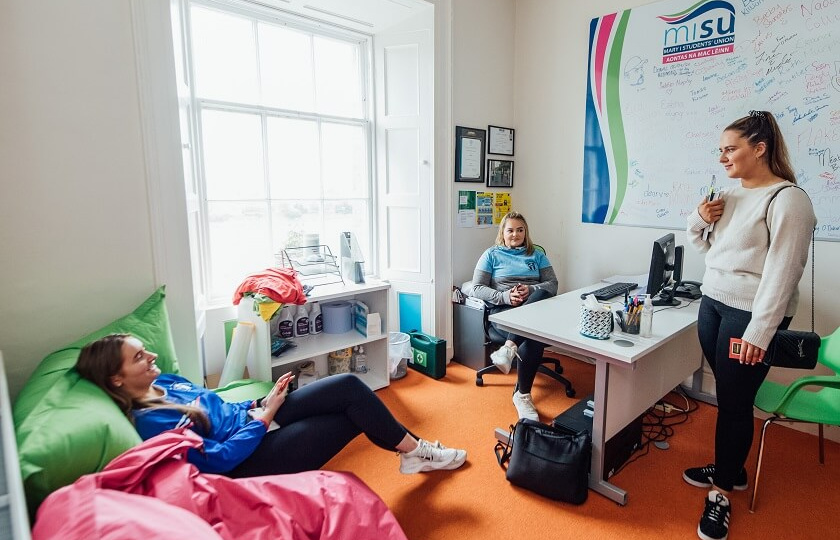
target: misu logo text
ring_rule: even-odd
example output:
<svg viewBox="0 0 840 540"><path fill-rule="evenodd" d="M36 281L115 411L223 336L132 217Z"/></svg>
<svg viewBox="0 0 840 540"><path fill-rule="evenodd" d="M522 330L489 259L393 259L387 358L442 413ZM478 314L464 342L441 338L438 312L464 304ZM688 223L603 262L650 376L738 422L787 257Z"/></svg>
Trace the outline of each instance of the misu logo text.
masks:
<svg viewBox="0 0 840 540"><path fill-rule="evenodd" d="M678 13L657 16L666 24L663 33L663 63L687 60L733 52L734 48L735 24L735 9L731 3L718 0L703 0Z"/></svg>

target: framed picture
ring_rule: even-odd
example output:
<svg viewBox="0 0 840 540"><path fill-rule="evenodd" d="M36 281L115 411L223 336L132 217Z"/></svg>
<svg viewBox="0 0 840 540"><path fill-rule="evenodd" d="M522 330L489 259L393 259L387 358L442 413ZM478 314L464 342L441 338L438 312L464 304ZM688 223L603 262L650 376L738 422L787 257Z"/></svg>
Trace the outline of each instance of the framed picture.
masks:
<svg viewBox="0 0 840 540"><path fill-rule="evenodd" d="M484 159L486 142L486 130L456 126L455 174L455 182L478 182L483 183L485 179Z"/></svg>
<svg viewBox="0 0 840 540"><path fill-rule="evenodd" d="M487 187L512 187L513 183L513 170L514 162L509 160L505 160L487 159Z"/></svg>
<svg viewBox="0 0 840 540"><path fill-rule="evenodd" d="M488 125L489 138L488 149L488 154L508 155L510 156L514 155L514 129Z"/></svg>

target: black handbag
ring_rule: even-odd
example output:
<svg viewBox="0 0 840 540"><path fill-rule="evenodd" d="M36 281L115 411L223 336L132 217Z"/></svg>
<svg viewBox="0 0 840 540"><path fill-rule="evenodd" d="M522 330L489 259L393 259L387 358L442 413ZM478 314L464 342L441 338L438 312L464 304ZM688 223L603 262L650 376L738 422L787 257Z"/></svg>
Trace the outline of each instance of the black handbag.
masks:
<svg viewBox="0 0 840 540"><path fill-rule="evenodd" d="M815 241L815 231L812 235L812 251L811 255L812 265L811 331L777 330L769 345L762 362L767 365L778 367L813 370L817 363L822 338L814 330L814 323L815 317L814 313ZM801 190L798 186L786 186L779 189L771 196L765 216L765 222L770 204L781 191L790 187L796 187Z"/></svg>
<svg viewBox="0 0 840 540"><path fill-rule="evenodd" d="M588 431L574 433L528 419L520 419L511 429L508 444L496 442L495 451L500 467L506 470L506 479L513 484L554 500L577 504L582 504L588 497L588 477L591 455L591 437Z"/></svg>
<svg viewBox="0 0 840 540"><path fill-rule="evenodd" d="M769 366L802 369L814 369L817 363L818 354L821 343L821 337L814 332L786 330L777 330L765 354L763 362Z"/></svg>

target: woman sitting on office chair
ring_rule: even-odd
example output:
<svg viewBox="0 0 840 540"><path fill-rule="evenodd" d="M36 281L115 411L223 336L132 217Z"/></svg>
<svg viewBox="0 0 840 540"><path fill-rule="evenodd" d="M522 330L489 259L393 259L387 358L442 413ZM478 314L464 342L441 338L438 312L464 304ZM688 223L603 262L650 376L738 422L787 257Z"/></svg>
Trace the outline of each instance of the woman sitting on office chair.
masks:
<svg viewBox="0 0 840 540"><path fill-rule="evenodd" d="M492 304L490 314L539 301L557 295L558 281L550 262L543 252L532 243L524 216L516 212L510 212L504 216L500 224L495 245L484 252L478 261L473 275L471 295ZM546 345L500 330L507 338L506 343L491 355L491 360L504 374L509 372L514 358L519 358L517 386L512 398L520 419L527 418L540 421L530 393Z"/></svg>

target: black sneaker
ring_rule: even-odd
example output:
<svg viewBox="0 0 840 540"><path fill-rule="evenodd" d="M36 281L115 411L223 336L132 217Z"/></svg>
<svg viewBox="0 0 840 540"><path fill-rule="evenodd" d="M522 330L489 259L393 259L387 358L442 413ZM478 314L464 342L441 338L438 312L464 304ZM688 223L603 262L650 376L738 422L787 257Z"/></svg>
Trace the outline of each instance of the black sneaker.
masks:
<svg viewBox="0 0 840 540"><path fill-rule="evenodd" d="M683 479L689 484L697 487L706 488L711 488L713 485L713 479L715 471L715 464L709 464L704 467L690 468L685 470L683 474ZM733 485L733 489L739 491L745 491L748 487L747 471L742 468L741 472Z"/></svg>
<svg viewBox="0 0 840 540"><path fill-rule="evenodd" d="M705 508L700 520L697 531L699 538L706 540L726 540L728 533L731 508L728 499L716 490L711 490L708 495L705 502Z"/></svg>

